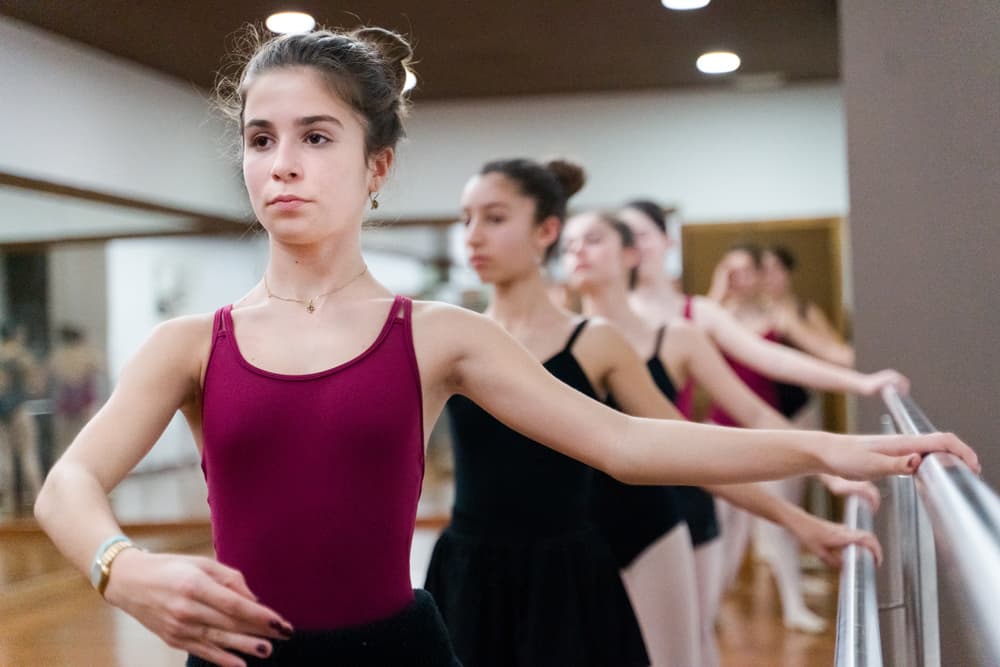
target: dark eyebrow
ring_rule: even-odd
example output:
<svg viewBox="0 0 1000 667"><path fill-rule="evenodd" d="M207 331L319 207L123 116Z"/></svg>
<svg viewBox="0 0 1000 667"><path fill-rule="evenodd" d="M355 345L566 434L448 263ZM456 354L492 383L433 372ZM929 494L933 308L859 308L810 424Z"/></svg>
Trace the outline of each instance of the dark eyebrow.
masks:
<svg viewBox="0 0 1000 667"><path fill-rule="evenodd" d="M308 126L322 122L329 122L343 128L343 124L340 120L333 116L332 115L316 115L303 117L296 120L296 124L300 126ZM245 128L256 127L267 129L271 129L275 126L270 121L262 119L252 119L245 123Z"/></svg>
<svg viewBox="0 0 1000 667"><path fill-rule="evenodd" d="M330 115L315 115L301 118L297 120L297 124L301 126L306 126L315 124L321 122L329 122L343 128L343 123L335 117Z"/></svg>

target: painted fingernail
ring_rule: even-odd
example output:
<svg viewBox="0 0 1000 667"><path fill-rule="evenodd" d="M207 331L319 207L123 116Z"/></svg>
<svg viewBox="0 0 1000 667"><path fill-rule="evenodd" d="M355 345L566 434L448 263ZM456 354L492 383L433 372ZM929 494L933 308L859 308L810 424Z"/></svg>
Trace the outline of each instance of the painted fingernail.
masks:
<svg viewBox="0 0 1000 667"><path fill-rule="evenodd" d="M266 658L268 654L268 646L262 643L257 645L256 650L258 654Z"/></svg>
<svg viewBox="0 0 1000 667"><path fill-rule="evenodd" d="M275 620L269 621L269 627L283 635L286 638L290 638L293 634L293 630L291 626L285 623L280 622Z"/></svg>

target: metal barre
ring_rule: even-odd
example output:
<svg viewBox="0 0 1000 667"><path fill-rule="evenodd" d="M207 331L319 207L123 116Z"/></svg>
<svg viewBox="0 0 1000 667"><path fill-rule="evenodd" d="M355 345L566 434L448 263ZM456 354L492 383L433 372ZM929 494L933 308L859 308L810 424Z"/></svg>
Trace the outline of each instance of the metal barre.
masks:
<svg viewBox="0 0 1000 667"><path fill-rule="evenodd" d="M850 545L844 549L844 558L840 576L835 661L836 667L883 667L880 635L878 603L876 597L874 556L870 551L857 545ZM858 496L849 496L845 505L845 524L851 528L871 531L873 522L872 511Z"/></svg>
<svg viewBox="0 0 1000 667"><path fill-rule="evenodd" d="M944 563L944 570L953 589L961 599L972 627L965 629L971 648L978 653L982 665L1000 665L1000 620L993 610L1000 597L1000 581L995 574L1000 571L1000 498L957 457L942 452L926 455L916 475L918 492L931 521L938 558ZM912 397L900 395L894 388L886 388L881 395L899 430L906 434L930 433L937 431Z"/></svg>

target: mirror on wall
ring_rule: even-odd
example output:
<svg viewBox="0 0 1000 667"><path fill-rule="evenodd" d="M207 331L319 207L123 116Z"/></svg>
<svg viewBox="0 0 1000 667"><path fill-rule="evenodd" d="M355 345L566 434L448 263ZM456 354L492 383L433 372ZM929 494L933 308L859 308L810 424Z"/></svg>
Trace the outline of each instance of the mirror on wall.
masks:
<svg viewBox="0 0 1000 667"><path fill-rule="evenodd" d="M239 298L260 279L267 256L266 234L241 220L223 220L156 209L141 202L108 201L98 193L55 191L0 184L0 323L4 340L0 345L0 521L28 518L38 487L47 471L107 396L126 362L158 322L187 313L210 312ZM116 514L126 524L197 522L207 518L204 484L198 454L186 424L177 416L139 466L111 495ZM449 248L454 244L447 223L433 221L423 224L373 224L364 234L365 253L373 272L393 291L420 297L447 297L446 284L452 274Z"/></svg>

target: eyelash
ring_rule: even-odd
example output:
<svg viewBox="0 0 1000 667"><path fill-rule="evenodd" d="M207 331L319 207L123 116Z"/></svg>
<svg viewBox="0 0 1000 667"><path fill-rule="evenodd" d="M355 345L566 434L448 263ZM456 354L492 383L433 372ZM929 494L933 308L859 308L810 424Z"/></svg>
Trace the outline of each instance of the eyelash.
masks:
<svg viewBox="0 0 1000 667"><path fill-rule="evenodd" d="M308 144L314 146L321 146L333 140L319 132L310 132L304 136L304 141ZM264 144L259 140L264 140L268 142L274 142L273 138L264 134L257 134L248 138L247 143L250 147L260 150L264 149L268 146ZM322 141L314 143L309 140L315 138L320 138Z"/></svg>
<svg viewBox="0 0 1000 667"><path fill-rule="evenodd" d="M486 216L485 221L491 224L499 224L505 222L505 217L501 216ZM471 222L471 219L468 217L464 217L459 220L464 226L468 226Z"/></svg>

